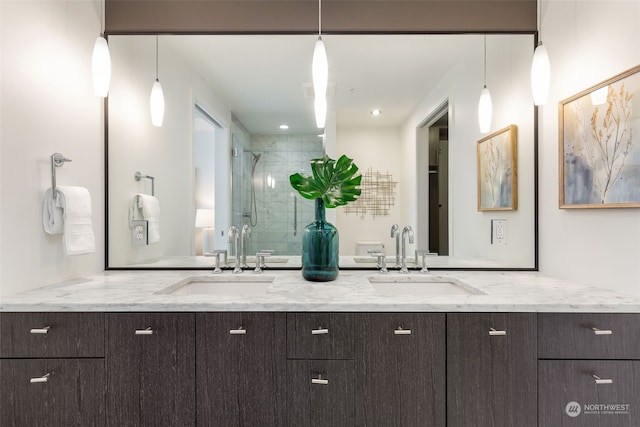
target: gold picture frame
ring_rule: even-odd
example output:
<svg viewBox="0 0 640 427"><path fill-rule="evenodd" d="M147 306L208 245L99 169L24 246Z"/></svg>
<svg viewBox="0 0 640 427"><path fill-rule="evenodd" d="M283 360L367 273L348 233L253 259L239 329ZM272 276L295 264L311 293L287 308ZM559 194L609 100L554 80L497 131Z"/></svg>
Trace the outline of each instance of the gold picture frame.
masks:
<svg viewBox="0 0 640 427"><path fill-rule="evenodd" d="M617 208L640 207L640 145L632 139L640 133L640 95L640 65L630 69L564 100L559 103L559 207L564 209L573 208Z"/></svg>
<svg viewBox="0 0 640 427"><path fill-rule="evenodd" d="M500 211L517 209L517 125L510 125L491 134L477 142L477 205L478 211Z"/></svg>

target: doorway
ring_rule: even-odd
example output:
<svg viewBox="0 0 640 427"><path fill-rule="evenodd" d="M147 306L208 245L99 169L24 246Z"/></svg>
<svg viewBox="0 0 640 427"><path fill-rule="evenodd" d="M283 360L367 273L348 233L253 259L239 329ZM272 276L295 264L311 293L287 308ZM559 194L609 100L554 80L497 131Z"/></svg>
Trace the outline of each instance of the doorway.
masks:
<svg viewBox="0 0 640 427"><path fill-rule="evenodd" d="M224 232L228 227L227 190L229 182L228 174L227 137L227 129L198 103L194 102L192 133L192 161L194 177L193 181L194 219L194 249L195 255L201 255L212 252L215 248L226 248L226 240Z"/></svg>
<svg viewBox="0 0 640 427"><path fill-rule="evenodd" d="M417 136L418 206L418 229L419 245L438 255L449 255L450 251L449 244L449 153L448 147L449 105L447 100L425 119L418 129Z"/></svg>

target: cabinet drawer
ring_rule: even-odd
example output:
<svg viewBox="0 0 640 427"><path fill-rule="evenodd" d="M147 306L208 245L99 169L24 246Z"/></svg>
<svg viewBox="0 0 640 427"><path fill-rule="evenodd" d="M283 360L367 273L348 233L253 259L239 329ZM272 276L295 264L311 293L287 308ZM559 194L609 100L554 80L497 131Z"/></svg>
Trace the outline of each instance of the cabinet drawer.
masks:
<svg viewBox="0 0 640 427"><path fill-rule="evenodd" d="M636 426L640 425L640 361L582 360L578 361L560 360L540 360L539 365L539 427L561 427L568 426L591 427Z"/></svg>
<svg viewBox="0 0 640 427"><path fill-rule="evenodd" d="M0 361L0 393L2 397L0 405L0 425L7 426L100 426L105 425L105 359L5 359Z"/></svg>
<svg viewBox="0 0 640 427"><path fill-rule="evenodd" d="M538 343L539 347L538 356L542 359L640 359L640 314L592 314L566 313L556 314L546 313L538 315Z"/></svg>
<svg viewBox="0 0 640 427"><path fill-rule="evenodd" d="M354 426L354 360L289 360L287 364L288 390L288 425L292 427L339 427Z"/></svg>
<svg viewBox="0 0 640 427"><path fill-rule="evenodd" d="M104 313L61 313L43 312L41 313L1 313L0 318L0 357L7 358L81 357L104 357Z"/></svg>
<svg viewBox="0 0 640 427"><path fill-rule="evenodd" d="M292 313L287 315L287 356L291 359L352 359L354 354L353 315L348 313Z"/></svg>

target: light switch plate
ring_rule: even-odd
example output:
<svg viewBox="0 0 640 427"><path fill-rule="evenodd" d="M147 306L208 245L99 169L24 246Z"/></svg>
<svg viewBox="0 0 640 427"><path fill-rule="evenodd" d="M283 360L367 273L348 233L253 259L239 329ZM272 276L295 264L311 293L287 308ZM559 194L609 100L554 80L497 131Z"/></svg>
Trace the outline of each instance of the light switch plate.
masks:
<svg viewBox="0 0 640 427"><path fill-rule="evenodd" d="M148 221L144 220L132 220L132 242L134 246L143 245L148 245Z"/></svg>
<svg viewBox="0 0 640 427"><path fill-rule="evenodd" d="M507 245L507 219L491 219L491 244L500 245Z"/></svg>

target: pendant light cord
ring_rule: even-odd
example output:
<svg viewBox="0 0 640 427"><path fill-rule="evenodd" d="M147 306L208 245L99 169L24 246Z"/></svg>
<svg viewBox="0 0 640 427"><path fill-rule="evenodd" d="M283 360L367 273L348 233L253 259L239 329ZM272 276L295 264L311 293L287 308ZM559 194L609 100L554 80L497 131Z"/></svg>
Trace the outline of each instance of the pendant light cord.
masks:
<svg viewBox="0 0 640 427"><path fill-rule="evenodd" d="M538 45L542 44L541 30L542 24L542 0L537 0L539 6L538 19Z"/></svg>
<svg viewBox="0 0 640 427"><path fill-rule="evenodd" d="M101 30L100 34L103 35L104 35L104 15L103 17L104 11L104 4L102 0L100 3L100 18Z"/></svg>
<svg viewBox="0 0 640 427"><path fill-rule="evenodd" d="M321 0L319 0L318 5L318 32L319 36L321 36L322 14Z"/></svg>
<svg viewBox="0 0 640 427"><path fill-rule="evenodd" d="M486 49L486 33L484 36L484 87L486 87Z"/></svg>
<svg viewBox="0 0 640 427"><path fill-rule="evenodd" d="M158 55L159 57L158 48L158 35L156 35L156 81L158 81Z"/></svg>

